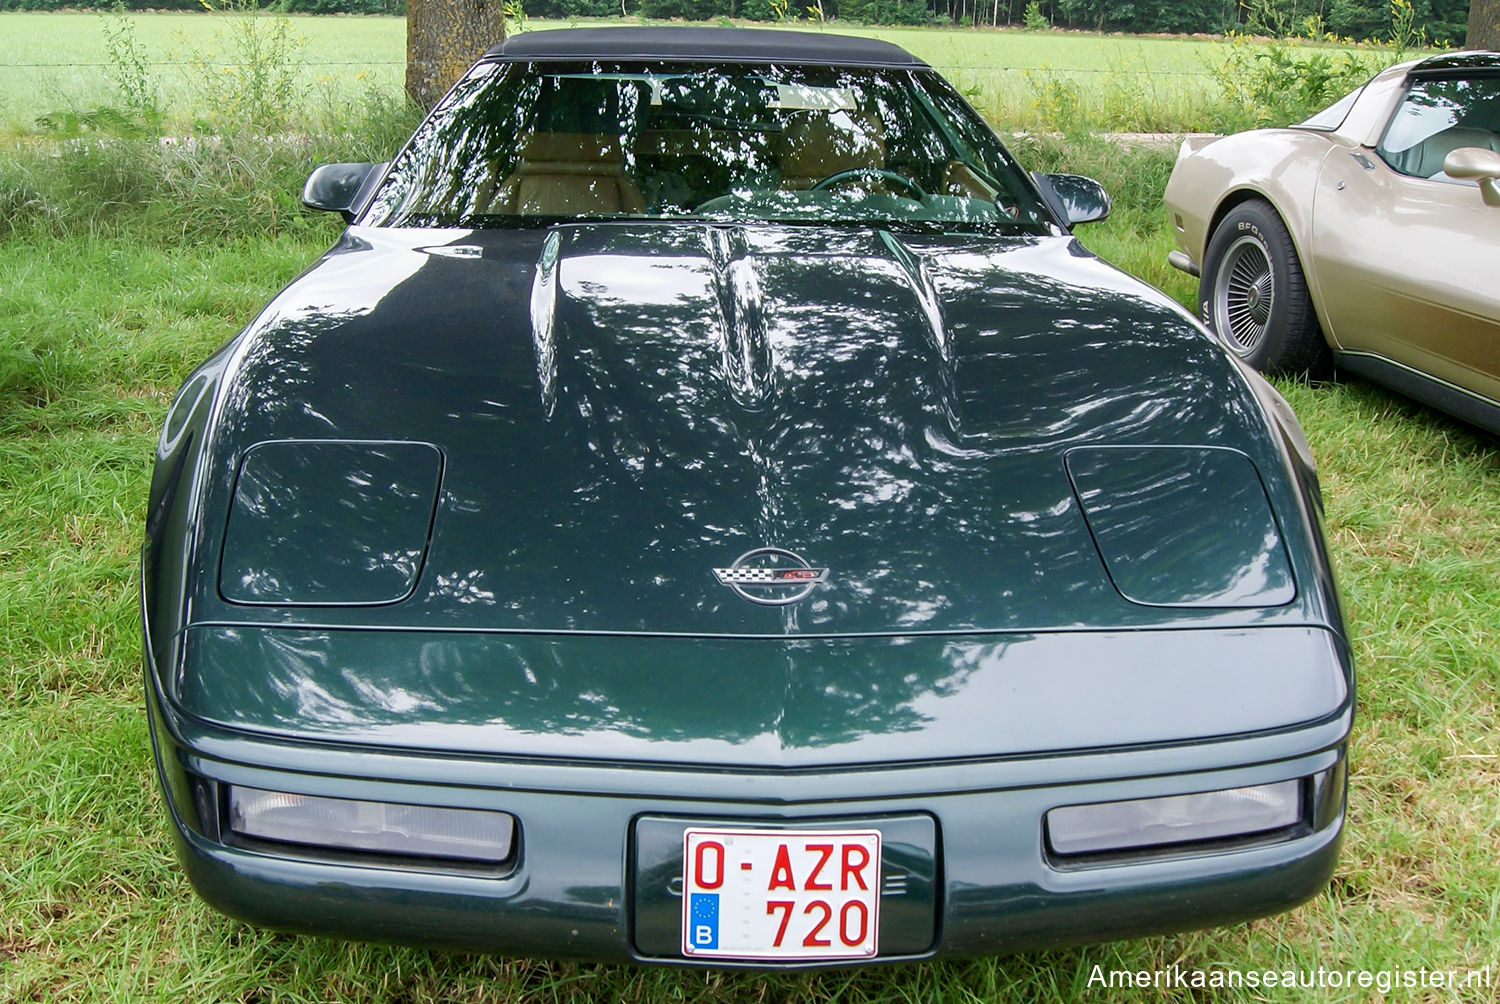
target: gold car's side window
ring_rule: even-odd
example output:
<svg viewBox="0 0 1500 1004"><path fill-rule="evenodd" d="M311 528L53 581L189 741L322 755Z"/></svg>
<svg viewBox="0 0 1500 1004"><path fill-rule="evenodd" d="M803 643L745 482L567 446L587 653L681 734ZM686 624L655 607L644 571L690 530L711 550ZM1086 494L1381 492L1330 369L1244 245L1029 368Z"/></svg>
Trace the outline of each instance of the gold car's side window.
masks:
<svg viewBox="0 0 1500 1004"><path fill-rule="evenodd" d="M1379 156L1395 170L1408 176L1461 183L1448 177L1443 170L1444 159L1455 149L1470 147L1500 151L1500 76L1487 77L1420 79L1414 81L1398 109L1377 149Z"/></svg>

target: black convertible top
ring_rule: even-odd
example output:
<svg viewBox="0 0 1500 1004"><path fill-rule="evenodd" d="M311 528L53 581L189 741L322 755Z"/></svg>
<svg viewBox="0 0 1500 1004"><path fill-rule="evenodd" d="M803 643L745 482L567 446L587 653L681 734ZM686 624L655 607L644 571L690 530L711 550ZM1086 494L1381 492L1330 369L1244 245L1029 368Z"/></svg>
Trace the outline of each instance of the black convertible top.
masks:
<svg viewBox="0 0 1500 1004"><path fill-rule="evenodd" d="M620 59L669 60L679 62L765 62L901 68L919 68L927 65L900 47L883 41L834 34L734 27L613 27L529 31L514 36L487 51L484 58L521 61Z"/></svg>

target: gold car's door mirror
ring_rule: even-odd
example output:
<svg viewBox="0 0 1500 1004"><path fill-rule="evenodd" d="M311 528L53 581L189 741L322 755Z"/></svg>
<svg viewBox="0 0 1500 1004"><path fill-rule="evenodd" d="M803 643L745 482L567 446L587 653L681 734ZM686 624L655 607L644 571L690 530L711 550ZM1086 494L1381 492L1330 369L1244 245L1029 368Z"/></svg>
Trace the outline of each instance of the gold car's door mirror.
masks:
<svg viewBox="0 0 1500 1004"><path fill-rule="evenodd" d="M1500 207L1500 152L1476 147L1462 147L1448 153L1443 163L1444 172L1454 179L1478 181L1484 204L1494 207Z"/></svg>

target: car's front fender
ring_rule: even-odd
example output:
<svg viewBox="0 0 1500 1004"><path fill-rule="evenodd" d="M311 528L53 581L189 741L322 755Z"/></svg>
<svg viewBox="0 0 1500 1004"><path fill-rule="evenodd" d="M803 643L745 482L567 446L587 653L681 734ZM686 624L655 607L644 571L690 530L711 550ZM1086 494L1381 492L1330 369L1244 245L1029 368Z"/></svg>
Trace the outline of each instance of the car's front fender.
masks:
<svg viewBox="0 0 1500 1004"><path fill-rule="evenodd" d="M1202 266L1206 248L1219 221L1235 206L1253 197L1269 202L1287 226L1306 273L1316 270L1308 254L1317 176L1324 159L1340 148L1335 138L1326 133L1297 129L1266 129L1237 134L1200 145L1185 140L1163 196L1166 210L1177 245L1198 267Z"/></svg>

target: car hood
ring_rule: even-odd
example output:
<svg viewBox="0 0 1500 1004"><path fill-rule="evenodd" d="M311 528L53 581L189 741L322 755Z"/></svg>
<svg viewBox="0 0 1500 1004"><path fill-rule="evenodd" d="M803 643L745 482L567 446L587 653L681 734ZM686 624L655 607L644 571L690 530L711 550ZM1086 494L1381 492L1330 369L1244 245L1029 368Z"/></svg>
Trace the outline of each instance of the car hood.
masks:
<svg viewBox="0 0 1500 1004"><path fill-rule="evenodd" d="M1085 445L1210 445L1242 452L1264 480L1273 508L1293 507L1286 471L1246 380L1175 303L1097 260L1070 237L899 235L872 228L725 226L690 223L604 223L518 231L421 231L357 228L269 306L224 359L209 433L195 592L188 598L189 620L523 631L786 637L1147 626L1178 623L1185 613L1125 599L1108 576L1068 472L1068 451ZM414 473L413 505L382 525L380 497L335 500L351 512L346 536L369 570L386 561L398 586L389 594L275 592L289 572L256 570L257 546L279 532L274 520L225 543L224 528L244 459L259 443L430 444L432 452L385 459ZM804 601L779 608L748 603L714 576L747 550L787 548L829 575ZM272 583L271 593L243 593L213 566L221 558ZM1266 611L1196 611L1197 621L1246 623ZM303 510L320 504L293 480L283 486Z"/></svg>

